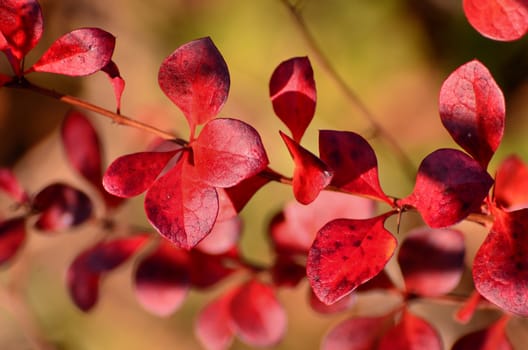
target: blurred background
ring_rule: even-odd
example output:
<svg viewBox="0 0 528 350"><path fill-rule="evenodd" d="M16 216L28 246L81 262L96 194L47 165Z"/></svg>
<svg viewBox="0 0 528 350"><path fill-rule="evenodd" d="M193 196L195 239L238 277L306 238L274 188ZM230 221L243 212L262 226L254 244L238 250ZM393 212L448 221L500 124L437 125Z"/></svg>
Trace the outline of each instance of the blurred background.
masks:
<svg viewBox="0 0 528 350"><path fill-rule="evenodd" d="M382 187L391 196L404 197L412 190L413 184L388 145L374 134L372 127L343 94L313 55L281 0L113 0L41 0L44 17L44 37L26 60L29 65L59 36L78 27L101 27L118 37L114 58L127 84L123 97L122 113L187 138L188 130L182 114L163 94L156 83L160 62L181 44L209 35L221 52L230 69L231 85L229 99L219 116L238 118L251 124L260 132L273 168L290 175L293 163L277 132L286 129L273 112L268 95L268 84L271 73L280 62L295 56L309 56L313 64L318 96L316 115L301 144L317 154L317 134L320 129L351 130L367 136L377 153ZM422 158L437 148L457 147L443 128L438 115L437 98L442 81L457 67L476 57L488 67L506 95L507 117L505 139L489 166L492 173L502 158L514 151L527 160L528 146L525 135L528 128L528 43L526 39L511 43L493 42L482 37L470 27L463 15L461 0L300 0L299 5L309 30L338 72L414 162L416 170ZM22 293L18 301L0 300L15 305L7 308L0 307L0 349L32 349L22 319L32 319L32 326L59 349L200 349L192 331L195 317L203 304L225 290L224 286L208 292L192 292L182 308L169 318L152 317L138 305L131 288L132 261L104 279L99 304L90 314L83 314L75 308L68 298L64 282L65 269L77 253L102 234L88 225L74 231L48 236L33 232L15 262L0 272L0 279L7 284L15 280ZM52 181L62 180L89 191L89 186L73 174L63 155L57 129L69 107L54 100L27 92L0 88L0 166L12 167L27 190L33 194ZM350 312L329 317L315 314L307 304L307 282L297 288L280 292L279 296L288 311L289 327L286 337L276 349L318 349L320 341L330 327L353 313L374 314L384 311L384 305L374 296L361 300ZM246 255L264 263L272 261L266 231L269 220L292 196L290 187L273 183L261 190L242 213L245 225L242 246ZM115 108L112 87L101 73L80 79L43 74L28 77L34 82L87 100L110 109ZM107 164L120 155L145 149L152 140L150 135L89 114L102 139ZM418 305L416 312L438 325L447 347L460 334L484 325L497 314L483 312L465 328L450 321L455 306ZM141 197L131 201L117 215L124 220L147 228ZM486 233L475 224L462 224L468 243L468 264ZM523 320L513 320L508 331L515 333L515 343L523 345ZM402 232L421 223L420 218L409 215L404 217ZM5 197L0 196L0 217L8 217L10 208ZM1 58L0 71L8 72L7 60ZM232 349L250 348L236 340ZM11 308L29 315L13 314Z"/></svg>

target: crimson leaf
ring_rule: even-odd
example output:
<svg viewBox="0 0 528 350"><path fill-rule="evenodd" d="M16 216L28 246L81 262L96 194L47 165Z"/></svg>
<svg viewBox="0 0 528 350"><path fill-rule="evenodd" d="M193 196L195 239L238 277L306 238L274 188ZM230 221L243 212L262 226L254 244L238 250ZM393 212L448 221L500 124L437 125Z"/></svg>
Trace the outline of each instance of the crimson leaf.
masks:
<svg viewBox="0 0 528 350"><path fill-rule="evenodd" d="M344 311L350 309L355 303L357 299L357 293L350 293L345 297L330 305L327 305L320 301L313 291L313 290L309 289L309 303L311 308L315 311L321 314L332 314Z"/></svg>
<svg viewBox="0 0 528 350"><path fill-rule="evenodd" d="M54 231L68 228L82 224L92 216L93 209L93 205L89 197L83 192L68 185L60 183L55 183L46 187L37 194L33 201L33 209L40 215L35 225L38 229L46 231Z"/></svg>
<svg viewBox="0 0 528 350"><path fill-rule="evenodd" d="M110 193L116 196L127 198L138 195L148 189L154 182L171 158L173 158L177 151L171 151L167 152L143 152L131 154L119 157L108 167L103 177L103 187Z"/></svg>
<svg viewBox="0 0 528 350"><path fill-rule="evenodd" d="M107 241L100 242L84 251L76 257L70 266L67 273L67 284L70 295L77 307L84 311L88 311L94 307L98 300L99 294L99 286L102 274L110 271L118 267L133 255L146 241L146 235L135 236L137 237L123 238L119 238Z"/></svg>
<svg viewBox="0 0 528 350"><path fill-rule="evenodd" d="M502 41L510 41L518 39L525 35L528 30L528 2L525 0L464 0L463 3L464 12L470 24L482 35L489 38Z"/></svg>
<svg viewBox="0 0 528 350"><path fill-rule="evenodd" d="M190 280L188 268L187 269L188 259L187 252L176 248L166 241L163 241L156 250L142 259L137 268L135 275L135 292L138 300L143 307L154 314L160 316L167 316L174 312L184 301L190 286Z"/></svg>
<svg viewBox="0 0 528 350"><path fill-rule="evenodd" d="M100 70L110 62L115 46L115 37L111 34L98 28L81 28L68 33L56 40L42 56L26 73L35 72L44 72L53 73L71 76L83 76L92 74Z"/></svg>
<svg viewBox="0 0 528 350"><path fill-rule="evenodd" d="M374 202L368 199L338 192L328 191L322 191L317 198L317 199L308 205L302 205L295 201L288 203L280 213L270 222L269 232L276 251L281 254L306 254L311 246L317 232L322 227L330 221L339 218L367 219L373 216L375 212Z"/></svg>
<svg viewBox="0 0 528 350"><path fill-rule="evenodd" d="M274 290L269 286L256 280L251 280L240 287L233 297L230 304L230 311L234 329L239 337L246 343L253 346L271 346L279 342L283 336L286 330L287 320L285 311L277 299Z"/></svg>
<svg viewBox="0 0 528 350"><path fill-rule="evenodd" d="M334 174L331 184L343 190L354 193L369 196L380 199L392 205L392 202L384 193L380 186L378 174L377 159L373 149L365 139L356 133L344 131L322 130L319 133L319 150L321 159L333 170Z"/></svg>
<svg viewBox="0 0 528 350"><path fill-rule="evenodd" d="M16 74L20 73L22 58L37 44L41 37L43 32L43 21L41 9L39 3L35 0L2 0L0 3L0 35L3 39L3 46L0 42L0 49L5 52Z"/></svg>
<svg viewBox="0 0 528 350"><path fill-rule="evenodd" d="M294 161L295 165L293 179L293 191L296 199L303 204L308 204L315 200L319 194L325 187L329 185L333 175L332 173L324 162L283 133L279 132L286 145Z"/></svg>
<svg viewBox="0 0 528 350"><path fill-rule="evenodd" d="M472 158L460 151L452 149L439 149L428 155L420 165L414 189L411 195L401 201L401 205L412 205L418 209L427 225L434 228L450 226L466 218L470 213L478 211L483 200L487 195L493 181L487 172Z"/></svg>
<svg viewBox="0 0 528 350"><path fill-rule="evenodd" d="M25 218L19 217L11 219L4 221L0 221L0 266L10 261L13 257L18 251L24 242L26 235L25 222Z"/></svg>
<svg viewBox="0 0 528 350"><path fill-rule="evenodd" d="M486 67L477 60L473 60L456 69L445 81L441 89L439 99L439 110L442 122L444 126L459 145L470 154L485 168L499 145L503 136L505 116L505 103L503 94Z"/></svg>
<svg viewBox="0 0 528 350"><path fill-rule="evenodd" d="M347 295L360 285L371 279L381 271L393 254L398 242L393 235L384 228L385 219L393 213L388 213L377 217L363 220L343 219L337 219L330 222L320 229L309 251L307 263L307 275L314 292L320 300L326 304L332 304Z"/></svg>
<svg viewBox="0 0 528 350"><path fill-rule="evenodd" d="M230 290L211 302L204 308L200 312L195 324L195 332L198 338L207 350L223 350L229 348L233 340L235 332L231 324L230 306L232 298L238 291L239 287Z"/></svg>
<svg viewBox="0 0 528 350"><path fill-rule="evenodd" d="M203 124L215 117L227 99L230 83L228 68L222 56L210 38L206 37L192 41L179 47L162 62L158 76L158 81L162 90L172 102L178 106L185 116L190 126L192 136L197 125Z"/></svg>
<svg viewBox="0 0 528 350"><path fill-rule="evenodd" d="M517 155L512 155L502 161L497 171L495 178L494 195L494 199L499 206L510 209L519 209L524 207L528 207L528 167Z"/></svg>
<svg viewBox="0 0 528 350"><path fill-rule="evenodd" d="M412 314L405 309L401 318L397 325L389 330L385 334L382 338L379 345L378 350L442 350L443 348L441 340L437 331L425 320Z"/></svg>
<svg viewBox="0 0 528 350"><path fill-rule="evenodd" d="M19 203L24 203L28 201L29 197L28 195L19 182L15 175L10 169L4 168L0 168L0 189L8 195L13 199Z"/></svg>
<svg viewBox="0 0 528 350"><path fill-rule="evenodd" d="M121 105L121 99L125 86L125 81L121 76L118 68L116 64L111 59L101 70L106 73L111 83L113 88L116 101L116 109L118 114L120 113Z"/></svg>
<svg viewBox="0 0 528 350"><path fill-rule="evenodd" d="M375 349L375 345L384 324L384 317L359 317L357 318L353 318L343 321L336 326L327 334L323 340L321 348L323 350L370 350Z"/></svg>
<svg viewBox="0 0 528 350"><path fill-rule="evenodd" d="M513 350L513 346L508 339L505 331L505 327L509 317L507 316L502 317L488 328L482 329L465 335L457 340L451 350Z"/></svg>
<svg viewBox="0 0 528 350"><path fill-rule="evenodd" d="M163 236L184 249L191 249L210 232L216 220L219 208L218 196L216 190L199 180L194 167L188 163L188 154L186 153L174 167L156 181L148 191L146 195L144 204L146 213L150 222L159 232Z"/></svg>
<svg viewBox="0 0 528 350"><path fill-rule="evenodd" d="M295 57L281 63L273 72L269 85L269 92L275 114L283 121L290 130L295 141L299 143L304 133L314 116L316 104L316 90L312 67L307 57Z"/></svg>
<svg viewBox="0 0 528 350"><path fill-rule="evenodd" d="M197 174L201 180L211 186L224 188L233 186L265 169L269 162L259 134L252 126L239 120L226 118L212 120L207 123L196 140L192 144L194 155L194 162Z"/></svg>
<svg viewBox="0 0 528 350"><path fill-rule="evenodd" d="M447 293L457 286L464 270L464 262L465 250L464 237L460 231L423 228L419 228L409 232L401 246L398 255L398 260L404 279L406 288L408 292L424 296L437 296Z"/></svg>
<svg viewBox="0 0 528 350"><path fill-rule="evenodd" d="M475 256L473 268L473 277L476 288L481 295L504 310L523 316L528 316L528 266L526 259L528 252L528 241L525 236L528 231L528 208L508 213L498 209L493 211L494 223L488 235Z"/></svg>

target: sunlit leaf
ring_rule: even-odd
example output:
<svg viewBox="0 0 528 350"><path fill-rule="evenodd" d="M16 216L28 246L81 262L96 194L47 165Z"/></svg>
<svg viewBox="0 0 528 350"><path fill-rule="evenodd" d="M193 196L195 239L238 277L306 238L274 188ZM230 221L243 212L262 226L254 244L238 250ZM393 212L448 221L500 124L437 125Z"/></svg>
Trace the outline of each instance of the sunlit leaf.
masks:
<svg viewBox="0 0 528 350"><path fill-rule="evenodd" d="M380 186L378 172L377 159L373 149L365 139L356 133L344 131L322 130L319 133L319 150L321 159L327 164L334 174L331 184L334 186L346 191L358 194L371 196L392 204L392 202L384 193Z"/></svg>
<svg viewBox="0 0 528 350"><path fill-rule="evenodd" d="M314 116L316 104L316 90L312 67L307 57L295 57L281 63L273 72L269 85L269 92L275 114L283 121L290 130L295 141L299 143L304 133Z"/></svg>
<svg viewBox="0 0 528 350"><path fill-rule="evenodd" d="M110 62L115 46L115 37L111 34L98 28L81 28L68 33L56 40L42 56L26 73L35 72L44 72L53 73L71 76L83 76L92 74L100 70Z"/></svg>
<svg viewBox="0 0 528 350"><path fill-rule="evenodd" d="M242 181L255 175L266 168L269 162L259 134L251 125L235 119L223 118L213 120L207 123L192 146L196 171L200 179L211 186L224 188L234 186Z"/></svg>
<svg viewBox="0 0 528 350"><path fill-rule="evenodd" d="M236 334L246 343L253 346L271 346L276 344L281 340L285 333L287 324L287 317L284 309L277 299L274 290L268 285L256 280L251 280L240 287L233 297L230 304L230 312Z"/></svg>
<svg viewBox="0 0 528 350"><path fill-rule="evenodd" d="M131 154L119 157L108 167L103 177L103 187L110 193L116 196L127 198L135 196L145 191L151 186L167 164L175 155L178 151L171 151L167 152L143 152Z"/></svg>
<svg viewBox="0 0 528 350"><path fill-rule="evenodd" d="M528 231L528 208L508 213L498 209L493 211L494 223L488 235L475 256L473 268L473 277L476 288L481 295L504 310L522 316L528 316L528 264L526 260L528 253L528 241L525 236Z"/></svg>
<svg viewBox="0 0 528 350"><path fill-rule="evenodd" d="M505 118L505 103L503 93L486 67L477 60L473 60L456 69L445 81L441 89L439 99L439 111L443 125L458 144L471 155L485 168L501 142L504 130Z"/></svg>
<svg viewBox="0 0 528 350"><path fill-rule="evenodd" d="M464 265L465 247L464 238L461 232L454 230L422 228L418 228L408 233L400 247L398 254L398 260L404 279L406 288L408 292L424 296L437 296L447 293L457 286L464 270Z"/></svg>
<svg viewBox="0 0 528 350"><path fill-rule="evenodd" d="M314 292L320 300L326 304L332 304L347 295L360 285L377 275L384 267L393 254L397 244L395 237L383 227L385 220L391 213L373 218L364 220L338 219L330 222L320 229L309 251L307 263L307 275Z"/></svg>
<svg viewBox="0 0 528 350"><path fill-rule="evenodd" d="M324 162L283 133L279 132L286 145L294 161L295 165L293 179L293 191L296 199L303 204L308 204L315 200L321 191L330 184L333 174L332 172Z"/></svg>
<svg viewBox="0 0 528 350"><path fill-rule="evenodd" d="M158 81L162 90L172 102L178 106L185 116L190 126L192 136L196 126L207 122L217 115L227 99L230 84L230 80L228 68L222 56L210 38L206 37L192 41L179 47L162 62L158 76Z"/></svg>
<svg viewBox="0 0 528 350"><path fill-rule="evenodd" d="M207 185L200 180L193 166L188 163L188 157L186 153L180 160L177 165L156 181L147 192L144 205L148 220L157 229L160 234L181 248L190 249L200 242L212 229L217 217L219 207L218 196L215 188Z"/></svg>
<svg viewBox="0 0 528 350"><path fill-rule="evenodd" d="M528 30L528 2L525 0L464 0L463 3L464 12L470 24L482 35L489 38L502 41L510 41L518 39L525 35Z"/></svg>
<svg viewBox="0 0 528 350"><path fill-rule="evenodd" d="M487 172L472 158L460 151L452 149L439 149L428 155L420 165L414 189L411 195L401 201L400 205L411 205L417 208L427 225L434 228L446 227L454 224L464 219L471 213L479 211L481 203L487 195L493 181Z"/></svg>

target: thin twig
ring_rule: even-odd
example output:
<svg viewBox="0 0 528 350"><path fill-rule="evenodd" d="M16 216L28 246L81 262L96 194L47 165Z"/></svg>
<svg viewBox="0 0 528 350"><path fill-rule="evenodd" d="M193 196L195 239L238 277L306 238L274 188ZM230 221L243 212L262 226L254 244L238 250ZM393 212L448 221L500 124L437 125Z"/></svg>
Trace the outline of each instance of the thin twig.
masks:
<svg viewBox="0 0 528 350"><path fill-rule="evenodd" d="M289 11L294 22L310 49L322 68L326 71L329 77L333 80L349 101L371 125L374 135L380 135L385 142L392 148L406 174L412 182L414 180L416 167L409 157L405 153L394 137L379 123L377 119L355 92L344 80L340 74L336 70L328 58L318 44L308 28L304 19L297 6L289 2L289 0L280 0Z"/></svg>

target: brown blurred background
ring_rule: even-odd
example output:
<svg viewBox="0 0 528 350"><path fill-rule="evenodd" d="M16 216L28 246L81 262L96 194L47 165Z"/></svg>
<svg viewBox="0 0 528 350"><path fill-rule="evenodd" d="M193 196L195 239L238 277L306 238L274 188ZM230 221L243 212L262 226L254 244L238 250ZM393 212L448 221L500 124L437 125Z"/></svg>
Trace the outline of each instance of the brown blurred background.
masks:
<svg viewBox="0 0 528 350"><path fill-rule="evenodd" d="M528 146L525 137L528 126L528 43L526 39L511 43L494 42L483 38L470 27L463 15L460 0L325 0L302 0L304 18L318 43L342 76L418 166L420 159L438 147L456 147L442 127L437 113L437 97L442 81L457 67L474 58L481 60L490 70L505 93L507 104L506 137L491 164L491 172L507 153L516 152L527 160ZM274 115L268 97L268 82L273 69L282 61L294 56L312 55L281 0L114 0L42 0L45 30L43 38L27 59L29 65L60 35L78 27L101 27L118 37L114 59L127 83L123 98L122 113L186 137L188 131L183 117L157 87L157 74L160 62L178 46L195 38L211 36L229 66L232 81L229 100L219 115L238 118L250 123L261 133L272 167L287 174L291 173L291 160L278 134L284 127ZM193 335L194 317L204 302L221 292L222 288L206 293L191 293L189 300L177 313L165 320L151 316L137 304L131 290L132 262L109 276L103 283L99 305L88 315L82 314L69 302L64 285L64 271L75 254L101 234L88 225L74 232L47 236L32 232L25 247L14 264L0 272L0 278L6 285L15 280L37 329L59 349L91 350L108 349L196 349L200 347ZM57 130L68 106L51 99L26 92L2 88L0 92L0 166L13 167L26 188L33 193L52 181L67 181L89 191L89 186L75 176L63 157ZM306 304L307 286L305 282L297 290L280 292L280 297L288 310L289 331L278 349L316 349L325 331L352 312L365 313L383 312L384 305L374 296L361 302L348 314L325 317L314 314ZM351 130L371 136L372 128L328 77L316 60L312 59L317 86L318 102L315 119L303 138L303 146L317 153L317 133L319 129ZM290 187L272 184L259 192L243 213L245 224L243 247L247 255L263 262L272 261L265 236L267 221L292 196ZM28 79L57 90L77 96L108 108L114 104L111 86L103 74L77 79L36 73ZM117 125L102 117L91 115L103 141L107 163L119 155L144 149L153 138L141 132ZM413 185L395 158L393 151L379 138L369 137L378 155L382 187L391 195L401 197L409 193ZM415 311L439 325L447 346L461 333L484 324L497 315L483 312L467 329L451 322L453 307L424 305ZM8 310L0 313L0 349L31 349L18 315L13 316ZM127 205L119 214L120 218L147 227L142 208L142 199L138 198ZM486 233L474 225L466 223L463 227L468 239L468 263ZM524 344L524 321L514 320L510 326L518 344ZM0 197L0 217L8 216L10 208L4 197ZM419 218L408 216L402 230L419 224ZM232 349L249 349L237 340ZM1 58L0 68L7 73L6 60Z"/></svg>

